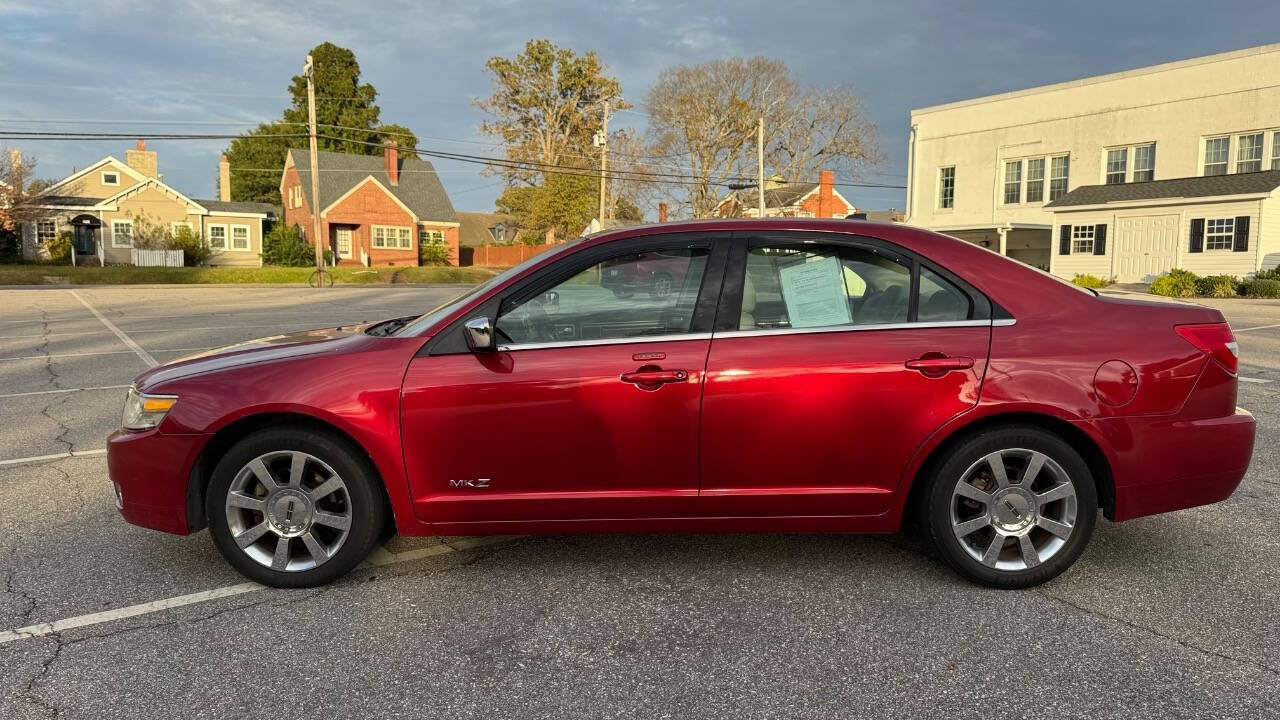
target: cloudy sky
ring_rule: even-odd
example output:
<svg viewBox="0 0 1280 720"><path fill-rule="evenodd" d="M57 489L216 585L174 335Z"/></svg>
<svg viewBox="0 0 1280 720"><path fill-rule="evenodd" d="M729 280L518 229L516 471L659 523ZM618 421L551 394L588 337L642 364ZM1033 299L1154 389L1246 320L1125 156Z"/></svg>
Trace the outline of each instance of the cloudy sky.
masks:
<svg viewBox="0 0 1280 720"><path fill-rule="evenodd" d="M630 0L583 2L472 0L406 2L209 0L158 2L99 0L92 2L0 0L0 129L97 130L116 132L229 132L277 117L287 101L286 87L312 46L327 40L355 50L365 80L378 88L384 121L407 125L419 135L421 147L485 154L476 129L482 118L470 101L490 91L482 63L491 55L515 55L529 38L544 37L580 51L596 50L637 106L661 68L720 57L759 54L783 60L804 84L850 84L862 95L890 161L862 176L869 182L896 185L905 183L906 129L912 108L1280 41L1280 4L1273 0L1250 2L1069 2L1065 3L880 0L872 2L791 1L673 2ZM166 181L192 197L213 196L217 158L226 141L153 141ZM22 151L39 158L41 176L60 176L110 153L121 158L130 141L21 142ZM489 210L500 188L473 166L441 162L435 163L457 209ZM861 208L903 207L903 190L846 188L841 192ZM618 115L616 124L643 128L643 113Z"/></svg>

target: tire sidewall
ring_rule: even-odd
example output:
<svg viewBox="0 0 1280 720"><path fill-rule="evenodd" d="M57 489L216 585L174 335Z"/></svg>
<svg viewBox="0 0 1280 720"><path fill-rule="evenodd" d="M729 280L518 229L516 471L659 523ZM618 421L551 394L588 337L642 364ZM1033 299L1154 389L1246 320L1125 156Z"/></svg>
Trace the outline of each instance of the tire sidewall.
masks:
<svg viewBox="0 0 1280 720"><path fill-rule="evenodd" d="M1086 462L1067 442L1050 433L1036 427L1014 426L987 430L959 443L935 470L922 497L921 518L931 544L944 561L964 577L989 586L1012 589L1030 587L1046 582L1067 570L1083 552L1092 534L1098 513L1097 491L1094 478ZM951 529L950 505L953 490L963 473L982 457L995 450L1023 448L1042 452L1060 465L1075 488L1077 504L1075 531L1058 553L1038 566L1020 571L1004 571L988 567L971 557L963 548Z"/></svg>
<svg viewBox="0 0 1280 720"><path fill-rule="evenodd" d="M275 587L299 588L323 585L347 573L365 558L377 542L386 524L386 513L384 501L374 483L379 481L361 451L342 439L309 430L279 428L260 431L245 437L230 448L216 465L206 495L206 510L210 532L215 544L230 564L243 574L258 582ZM241 469L255 458L266 453L284 450L295 450L308 453L328 464L343 478L351 502L352 523L344 544L332 558L313 569L297 572L282 572L263 566L241 551L232 537L225 510L225 500L232 481Z"/></svg>

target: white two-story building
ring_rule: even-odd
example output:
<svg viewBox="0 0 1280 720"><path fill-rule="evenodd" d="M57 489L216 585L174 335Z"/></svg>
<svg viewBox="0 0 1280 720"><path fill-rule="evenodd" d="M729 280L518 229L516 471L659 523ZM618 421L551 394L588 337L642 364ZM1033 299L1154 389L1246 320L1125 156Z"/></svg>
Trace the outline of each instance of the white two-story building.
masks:
<svg viewBox="0 0 1280 720"><path fill-rule="evenodd" d="M1275 44L915 110L911 114L906 222L975 242L1067 278L1079 272L1117 278L1120 282L1147 281L1176 266L1199 272L1244 275L1280 263L1280 46Z"/></svg>

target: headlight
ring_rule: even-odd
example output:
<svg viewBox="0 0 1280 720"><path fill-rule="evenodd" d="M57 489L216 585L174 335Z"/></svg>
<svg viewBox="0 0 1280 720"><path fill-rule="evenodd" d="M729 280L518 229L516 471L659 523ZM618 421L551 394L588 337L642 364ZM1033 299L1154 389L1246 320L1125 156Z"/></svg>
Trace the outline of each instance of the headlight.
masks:
<svg viewBox="0 0 1280 720"><path fill-rule="evenodd" d="M122 427L127 430L144 430L156 427L177 402L177 397L170 395L157 395L140 393L135 388L131 387L128 392L124 407L122 419Z"/></svg>

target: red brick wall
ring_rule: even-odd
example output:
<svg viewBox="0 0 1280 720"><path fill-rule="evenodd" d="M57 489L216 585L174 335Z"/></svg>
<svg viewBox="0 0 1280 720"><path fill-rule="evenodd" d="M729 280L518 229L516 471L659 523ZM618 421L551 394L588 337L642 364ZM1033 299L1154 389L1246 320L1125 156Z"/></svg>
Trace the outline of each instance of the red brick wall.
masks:
<svg viewBox="0 0 1280 720"><path fill-rule="evenodd" d="M349 224L358 225L353 234L353 258L348 262L359 264L361 247L369 255L371 265L415 266L419 264L417 248L417 226L412 216L375 183L365 183L328 211L325 217L325 238L329 235L328 224ZM408 250L372 248L371 225L407 227L412 229L412 247Z"/></svg>
<svg viewBox="0 0 1280 720"><path fill-rule="evenodd" d="M851 211L848 205L841 201L840 197L833 195L830 200L831 204L831 210L825 214L820 212L820 192L814 192L803 202L802 206L805 211L814 213L814 218L845 218Z"/></svg>

